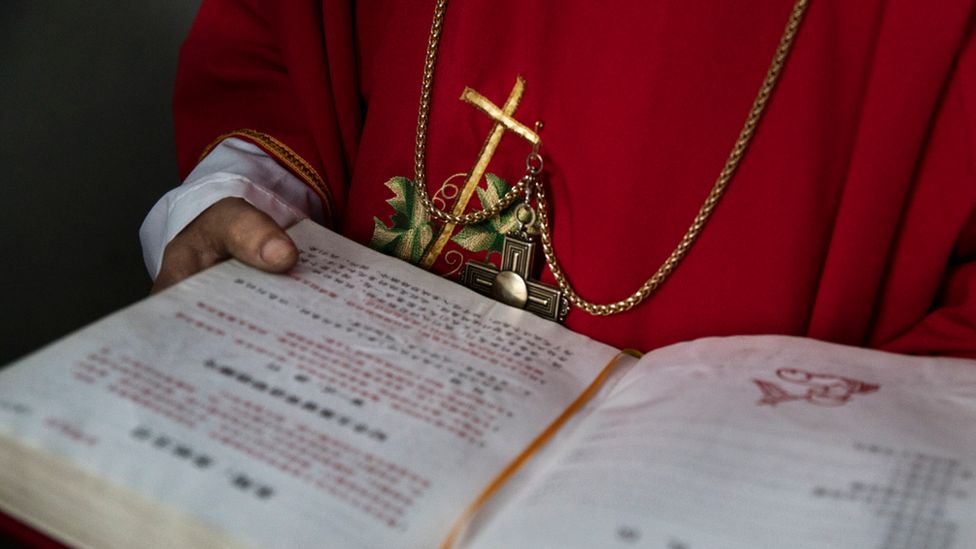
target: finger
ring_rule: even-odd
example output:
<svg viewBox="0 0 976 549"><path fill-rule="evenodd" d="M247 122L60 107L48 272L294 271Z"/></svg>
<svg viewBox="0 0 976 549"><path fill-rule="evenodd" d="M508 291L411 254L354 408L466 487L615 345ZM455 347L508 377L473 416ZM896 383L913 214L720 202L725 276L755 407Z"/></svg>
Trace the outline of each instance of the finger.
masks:
<svg viewBox="0 0 976 549"><path fill-rule="evenodd" d="M238 259L247 264L260 269L273 272L282 272L291 269L297 261L299 253L296 247L285 231L281 229L273 219L245 202L241 201L232 205L233 210L227 212L231 222L219 224L217 236L227 254Z"/></svg>
<svg viewBox="0 0 976 549"><path fill-rule="evenodd" d="M177 235L166 247L160 269L151 292L156 293L184 279L229 257L234 257L257 268L274 272L281 272L290 269L297 262L298 250L284 231L268 216L240 198L227 198L219 201L203 212Z"/></svg>
<svg viewBox="0 0 976 549"><path fill-rule="evenodd" d="M209 254L205 255L190 245L183 239L174 239L165 249L160 269L150 293L156 293L216 263L220 258L215 254Z"/></svg>

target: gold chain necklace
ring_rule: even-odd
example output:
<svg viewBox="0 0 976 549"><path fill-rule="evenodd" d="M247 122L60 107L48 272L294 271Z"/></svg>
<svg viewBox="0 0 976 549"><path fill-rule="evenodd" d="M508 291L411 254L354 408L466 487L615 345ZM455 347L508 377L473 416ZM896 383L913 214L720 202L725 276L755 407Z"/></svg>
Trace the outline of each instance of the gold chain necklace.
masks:
<svg viewBox="0 0 976 549"><path fill-rule="evenodd" d="M606 316L628 311L642 302L662 284L685 256L699 235L724 193L753 137L759 121L763 114L791 50L798 29L805 13L809 0L796 0L775 53L743 126L727 159L704 203L676 247L655 273L627 298L607 304L593 303L580 296L571 285L557 260L552 243L547 201L544 186L536 175L541 171L541 158L534 152L535 164L527 167L532 176L523 178L491 206L467 214L457 215L438 209L429 198L426 182L426 151L433 82L439 44L447 7L447 0L437 0L426 52L416 135L414 159L414 187L428 215L442 222L463 225L477 223L497 216L510 205L523 193L536 195L541 243L546 262L568 302L593 315Z"/></svg>

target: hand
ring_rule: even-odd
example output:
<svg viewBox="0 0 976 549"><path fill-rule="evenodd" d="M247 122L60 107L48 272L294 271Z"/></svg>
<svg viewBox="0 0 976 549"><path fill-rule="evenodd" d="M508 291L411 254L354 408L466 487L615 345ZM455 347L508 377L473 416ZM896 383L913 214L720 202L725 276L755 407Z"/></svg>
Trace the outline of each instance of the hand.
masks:
<svg viewBox="0 0 976 549"><path fill-rule="evenodd" d="M283 272L292 268L298 260L298 250L286 233L268 216L240 198L224 198L207 209L182 230L165 248L160 271L152 288L153 294L219 262L232 257L261 270L272 272Z"/></svg>

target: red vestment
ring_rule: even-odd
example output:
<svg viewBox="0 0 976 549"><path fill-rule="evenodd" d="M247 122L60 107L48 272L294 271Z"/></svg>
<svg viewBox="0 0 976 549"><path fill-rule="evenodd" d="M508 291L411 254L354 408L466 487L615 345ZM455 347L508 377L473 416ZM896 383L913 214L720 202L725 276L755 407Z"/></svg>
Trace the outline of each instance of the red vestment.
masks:
<svg viewBox="0 0 976 549"><path fill-rule="evenodd" d="M738 334L791 334L903 352L976 356L976 54L973 0L813 0L772 100L729 190L687 257L648 302L625 314L597 318L575 309L566 320L570 328L615 345L646 349L703 336ZM435 75L427 164L429 191L434 195L446 179L471 168L494 122L458 97L466 85L501 106L519 74L526 80L525 96L513 117L529 126L541 119L556 252L572 284L587 299L603 302L625 298L660 266L690 224L722 167L760 85L790 12L791 0L705 3L665 0L602 3L559 0L471 2L455 0L449 5ZM344 2L337 0L205 0L182 53L175 103L180 166L185 175L218 136L242 130L312 185L329 204L334 228L366 244L392 215L390 178L413 177L413 153L422 71L434 2ZM512 183L522 175L529 144L508 133L488 169ZM450 241L432 267L441 274L455 272L461 260L486 258Z"/></svg>

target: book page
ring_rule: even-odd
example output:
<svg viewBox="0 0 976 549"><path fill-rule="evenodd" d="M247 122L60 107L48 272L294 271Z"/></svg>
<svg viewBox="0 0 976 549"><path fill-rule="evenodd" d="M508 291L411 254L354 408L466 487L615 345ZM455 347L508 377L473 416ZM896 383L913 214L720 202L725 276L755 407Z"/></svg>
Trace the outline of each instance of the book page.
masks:
<svg viewBox="0 0 976 549"><path fill-rule="evenodd" d="M683 343L648 354L618 382L544 461L536 464L533 477L477 535L474 547L572 547L689 549L779 547L802 548L966 549L976 546L976 361L908 357L785 337L738 337Z"/></svg>
<svg viewBox="0 0 976 549"><path fill-rule="evenodd" d="M269 275L230 261L104 320L0 372L0 435L57 457L252 546L430 547L439 544L453 521L498 471L566 407L617 351L559 326L484 298L450 282L350 242L308 221L290 230L302 250L299 266L288 275ZM152 545L151 531L132 539L133 545ZM126 516L95 528L127 528ZM0 502L10 505L10 486L0 490Z"/></svg>

